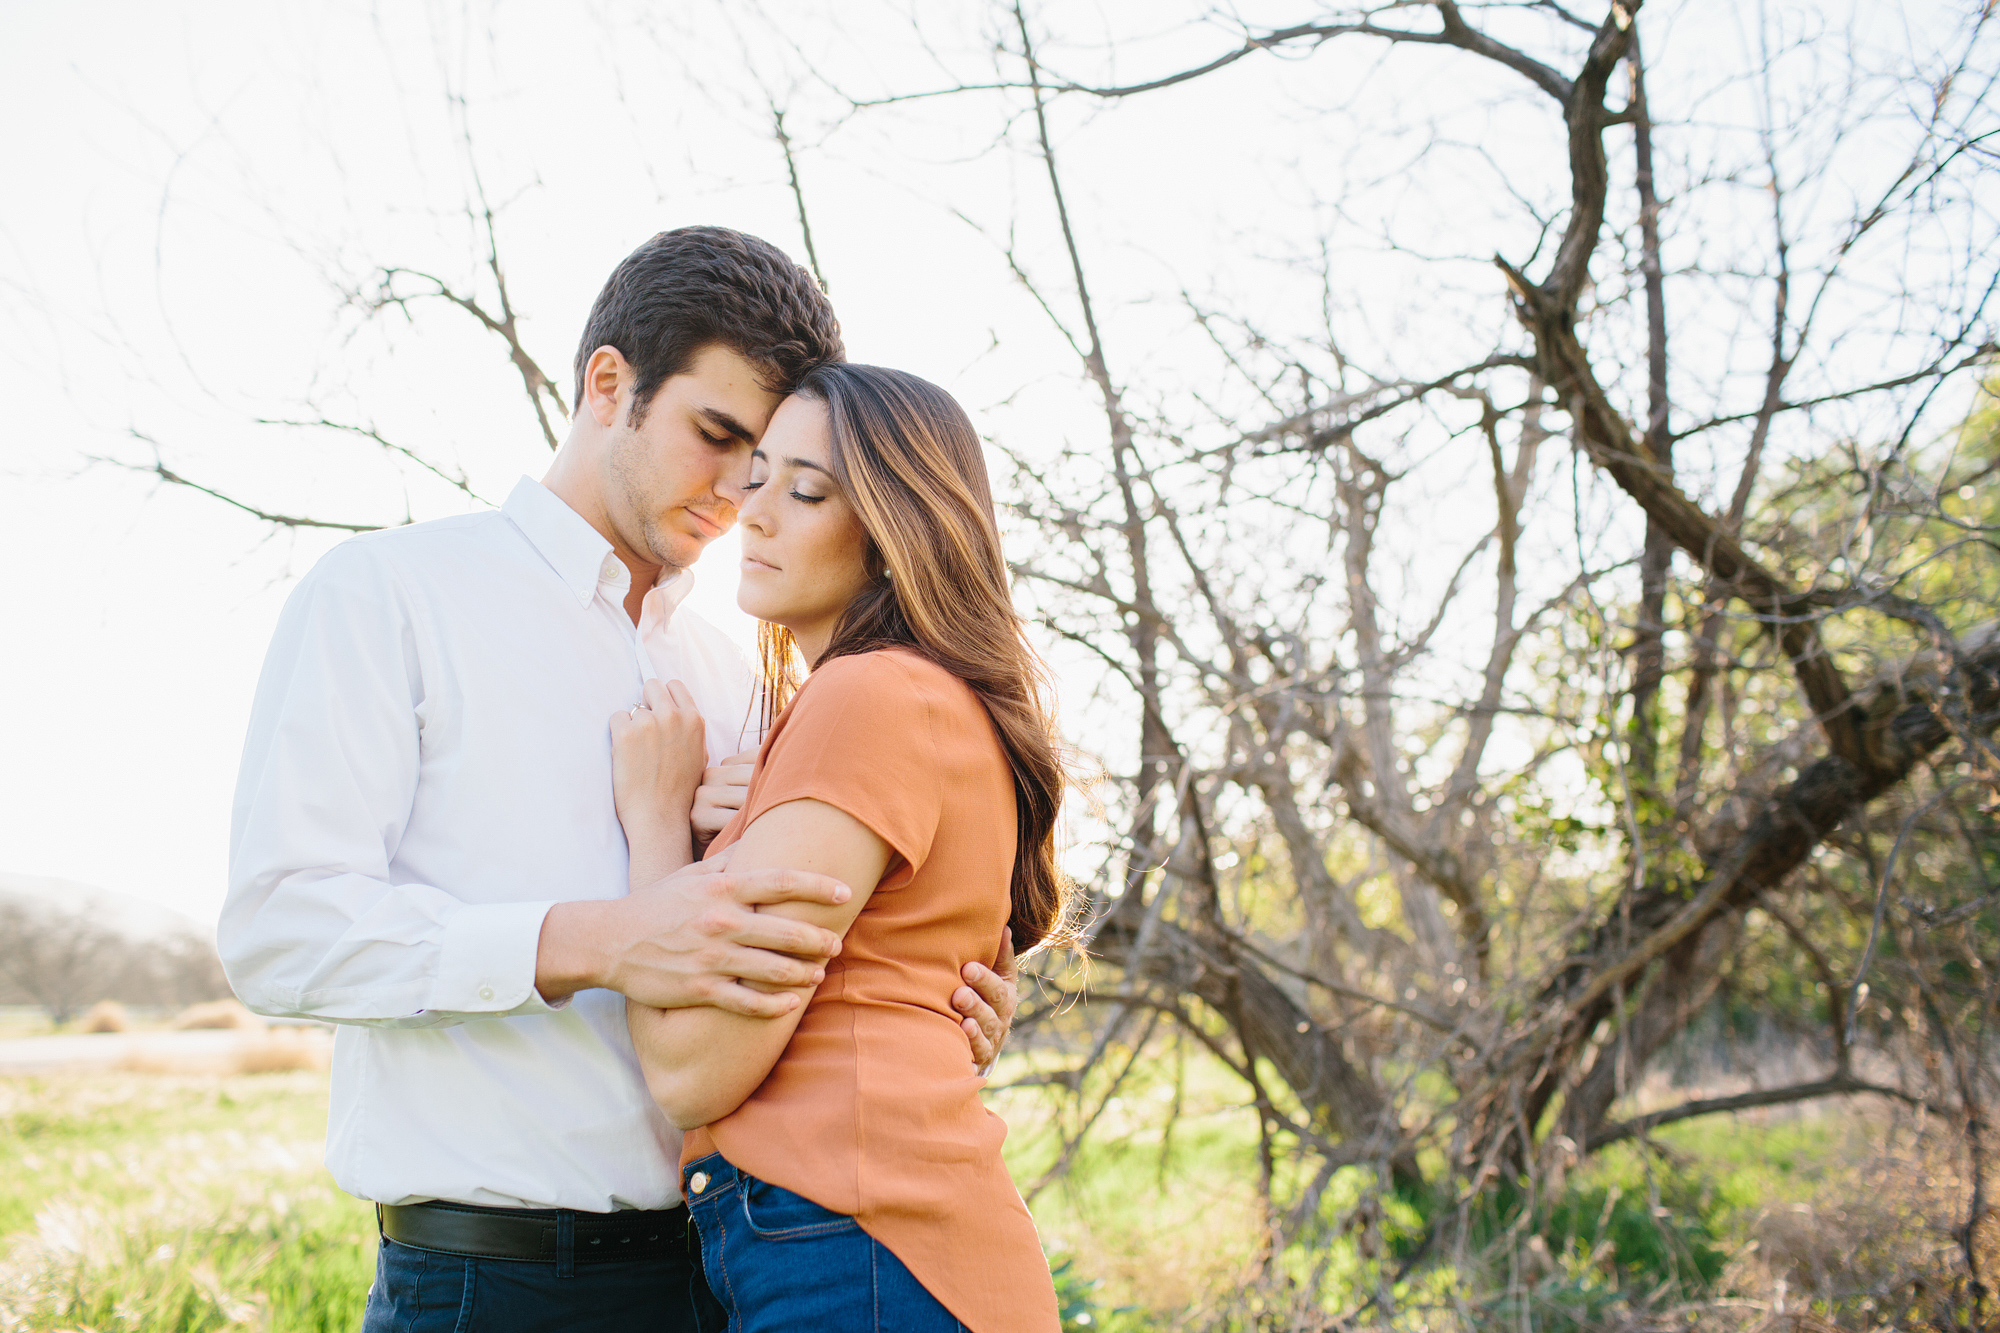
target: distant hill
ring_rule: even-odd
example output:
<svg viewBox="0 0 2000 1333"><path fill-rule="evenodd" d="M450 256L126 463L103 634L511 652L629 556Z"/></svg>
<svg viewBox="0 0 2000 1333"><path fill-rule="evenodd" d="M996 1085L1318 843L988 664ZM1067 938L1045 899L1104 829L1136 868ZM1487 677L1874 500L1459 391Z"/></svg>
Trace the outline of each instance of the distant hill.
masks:
<svg viewBox="0 0 2000 1333"><path fill-rule="evenodd" d="M229 988L214 947L212 929L185 915L132 896L57 878L0 873L0 1005L36 1005L61 1024L100 999L170 1009L228 996Z"/></svg>
<svg viewBox="0 0 2000 1333"><path fill-rule="evenodd" d="M179 912L139 898L64 879L0 872L0 900L56 906L70 911L85 910L100 923L135 941L189 935L204 939L212 938L213 924L199 922Z"/></svg>

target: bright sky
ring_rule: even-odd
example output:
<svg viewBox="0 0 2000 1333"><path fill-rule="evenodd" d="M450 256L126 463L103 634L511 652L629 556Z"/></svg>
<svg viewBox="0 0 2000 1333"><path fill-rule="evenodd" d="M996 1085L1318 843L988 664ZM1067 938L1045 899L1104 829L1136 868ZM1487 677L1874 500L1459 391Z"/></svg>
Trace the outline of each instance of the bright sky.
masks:
<svg viewBox="0 0 2000 1333"><path fill-rule="evenodd" d="M615 262L652 231L701 221L740 227L805 255L766 106L788 105L823 265L855 359L901 366L945 384L1014 448L1096 447L1103 418L1076 381L1075 361L997 251L1012 225L1027 268L1071 312L1038 162L1002 145L1007 102L981 94L840 119L832 95L800 74L803 52L857 96L990 76L991 9L927 5L923 47L897 5L737 5L148 5L117 0L89 7L0 4L0 180L0 392L10 407L0 454L0 871L74 878L211 918L223 894L229 800L247 707L265 643L290 584L338 535L274 530L209 498L88 460L151 461L150 435L175 469L275 511L378 524L461 511L468 497L354 439L257 421L326 418L368 427L454 469L492 501L549 458L499 343L441 304L368 321L341 294L367 294L380 264L430 271L489 300L482 236L466 223L472 161L498 214L502 252L528 348L562 384L588 303ZM1381 96L1371 136L1316 132L1359 87L1392 84L1410 67L1360 47L1299 62L1248 61L1200 85L1112 108L1068 106L1056 116L1069 187L1115 361L1128 378L1170 383L1200 337L1174 313L1182 294L1293 323L1321 300L1318 282L1286 266L1305 242L1272 219L1331 219L1357 199L1448 241L1460 227L1487 249L1412 285L1409 267L1377 255L1342 260L1351 336L1364 345L1459 335L1482 351L1505 312L1494 291L1491 247L1532 248L1511 198L1433 218L1421 189L1395 190L1402 155L1434 109L1402 95ZM1202 60L1230 41L1186 24L1206 7L1133 2L1061 10L1079 47L1119 34L1118 73L1134 78ZM1551 120L1514 81L1483 85L1458 65L1453 92L1522 152ZM744 634L720 544L696 605Z"/></svg>
<svg viewBox="0 0 2000 1333"><path fill-rule="evenodd" d="M605 274L646 234L698 221L767 235L803 258L798 219L737 38L712 16L686 30L651 31L647 21L574 6L539 12L431 7L110 4L90 10L7 5L0 51L1 170L14 184L0 210L0 383L13 407L0 448L0 756L0 870L81 880L211 918L223 894L229 800L247 707L267 637L292 582L339 534L278 532L209 498L87 461L92 454L148 462L135 431L161 441L174 468L276 511L375 523L456 512L471 501L342 437L255 425L258 418L330 418L370 426L467 472L480 495L497 501L522 471L539 475L549 458L500 347L449 308L426 308L414 329L341 310L340 286L365 283L375 264L407 264L480 289L483 240L468 229L465 127L500 216L505 259L529 346L563 383L577 330ZM885 181L868 160L869 139L850 134L848 159L806 158L818 242L855 358L899 365L951 385L975 407L1038 377L1073 377L991 247L939 204L969 173L939 161L932 181ZM726 543L712 553L696 605L744 636ZM1012 183L1004 173L963 203L1001 220ZM984 377L978 369L1001 339L1040 351ZM469 116L456 118L445 90L464 93Z"/></svg>

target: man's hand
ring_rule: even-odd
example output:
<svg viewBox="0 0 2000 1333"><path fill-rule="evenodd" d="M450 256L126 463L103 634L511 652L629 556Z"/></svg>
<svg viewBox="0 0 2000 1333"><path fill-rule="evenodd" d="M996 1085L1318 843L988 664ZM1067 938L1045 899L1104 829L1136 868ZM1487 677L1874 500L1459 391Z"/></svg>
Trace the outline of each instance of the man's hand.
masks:
<svg viewBox="0 0 2000 1333"><path fill-rule="evenodd" d="M729 757L722 764L704 769L693 803L691 822L696 845L704 849L743 806L758 751L752 750Z"/></svg>
<svg viewBox="0 0 2000 1333"><path fill-rule="evenodd" d="M964 1016L960 1022L971 1044L973 1063L981 1074L989 1072L1010 1030L1018 1005L1018 971L1010 929L1003 933L1002 948L993 969L977 963L967 963L961 972L967 984L957 989L950 998L954 1009Z"/></svg>
<svg viewBox="0 0 2000 1333"><path fill-rule="evenodd" d="M824 978L824 962L840 951L841 939L828 930L756 910L759 905L792 902L838 905L852 897L849 887L827 876L785 869L731 875L721 859L696 863L622 899L557 904L544 920L537 957L536 987L551 1003L591 986L615 990L640 1003L662 1009L708 1005L750 1017L775 1018L799 1006L799 996L789 990L770 995L745 983L776 987L815 985Z"/></svg>

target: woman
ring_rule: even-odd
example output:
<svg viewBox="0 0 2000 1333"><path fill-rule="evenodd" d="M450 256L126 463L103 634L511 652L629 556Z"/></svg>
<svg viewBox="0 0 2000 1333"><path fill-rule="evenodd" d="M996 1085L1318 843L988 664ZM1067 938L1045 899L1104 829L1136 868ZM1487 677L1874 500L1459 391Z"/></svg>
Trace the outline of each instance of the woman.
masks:
<svg viewBox="0 0 2000 1333"><path fill-rule="evenodd" d="M957 1015L942 1006L966 961L990 962L1004 922L1023 951L1064 937L1068 896L1052 851L1063 780L1037 662L1014 615L978 439L960 407L938 387L897 371L838 363L812 373L775 414L752 463L751 495L739 513L744 557L739 604L759 619L772 706L784 706L764 744L743 808L712 846L737 870L784 866L830 874L855 890L841 907L772 907L845 934L843 950L782 1018L756 1020L713 1009L629 1009L631 1033L655 1099L687 1136L681 1165L711 1287L737 1333L770 1329L1055 1330L1059 1317L1033 1224L999 1157L1005 1126L982 1106ZM692 771L627 749L616 767L637 877L685 858ZM797 687L794 648L814 669Z"/></svg>

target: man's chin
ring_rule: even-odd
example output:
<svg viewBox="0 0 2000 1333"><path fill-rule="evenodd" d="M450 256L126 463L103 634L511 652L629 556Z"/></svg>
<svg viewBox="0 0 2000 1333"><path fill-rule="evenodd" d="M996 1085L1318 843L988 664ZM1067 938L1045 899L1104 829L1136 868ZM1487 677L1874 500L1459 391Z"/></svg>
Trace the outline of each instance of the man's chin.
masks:
<svg viewBox="0 0 2000 1333"><path fill-rule="evenodd" d="M691 567L711 542L683 532L655 530L648 534L648 550L663 568L670 572Z"/></svg>

